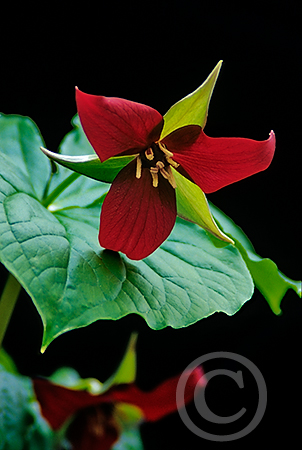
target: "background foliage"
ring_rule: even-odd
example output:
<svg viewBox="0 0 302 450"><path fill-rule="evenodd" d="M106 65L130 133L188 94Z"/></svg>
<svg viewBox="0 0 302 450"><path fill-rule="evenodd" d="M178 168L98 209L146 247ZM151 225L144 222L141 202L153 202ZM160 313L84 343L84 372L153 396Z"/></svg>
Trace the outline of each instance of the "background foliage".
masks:
<svg viewBox="0 0 302 450"><path fill-rule="evenodd" d="M153 3L148 9L134 2L109 5L88 5L56 10L49 4L40 13L26 5L8 12L2 30L3 41L0 92L0 110L7 114L20 114L29 116L37 123L49 149L56 150L63 136L71 129L70 119L75 114L74 85L89 93L117 96L148 104L163 113L176 101L195 89L221 58L224 62L211 102L206 131L209 136L237 136L265 139L270 129L274 129L277 139L276 155L269 170L213 194L209 198L243 228L261 255L270 257L283 272L295 279L301 277L300 241L297 236L297 210L300 170L297 162L300 152L297 140L296 92L301 64L298 51L297 3L289 2L285 10L282 4L247 4L236 7L228 2L166 1ZM168 329L152 332L138 316L131 316L116 322L102 321L83 329L65 334L52 343L43 356L39 352L42 335L42 324L29 298L22 292L4 343L6 348L13 356L21 372L27 375L50 375L55 368L63 364L73 365L84 377L107 378L119 361L130 333L134 328L141 334L138 343L138 381L142 387L151 388L160 380L181 370L198 356L213 351L234 351L252 360L262 372L268 387L268 406L263 420L252 434L232 444L232 448L269 439L271 444L294 439L298 428L295 410L298 387L298 327L300 323L300 301L294 292L289 291L282 303L283 316L274 315L258 293L233 317L216 314L184 330ZM143 430L147 449L183 448L183 439L193 447L200 445L200 439L184 428L178 416L174 415L153 426L146 425ZM209 404L217 414L231 414L244 406L238 392L223 383L209 394ZM6 272L1 269L1 285L5 282ZM215 443L207 442L207 447L214 448ZM235 409L230 412L231 401Z"/></svg>

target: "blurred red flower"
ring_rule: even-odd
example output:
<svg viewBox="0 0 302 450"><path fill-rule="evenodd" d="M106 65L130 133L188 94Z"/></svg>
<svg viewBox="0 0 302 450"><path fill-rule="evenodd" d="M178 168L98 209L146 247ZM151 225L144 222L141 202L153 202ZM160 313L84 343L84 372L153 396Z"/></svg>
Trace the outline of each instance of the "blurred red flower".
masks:
<svg viewBox="0 0 302 450"><path fill-rule="evenodd" d="M72 450L109 450L118 439L122 432L119 416L121 406L125 405L136 408L139 412L139 421L156 421L177 410L176 397L176 389L180 377L176 376L167 380L150 392L143 392L134 383L114 385L102 394L95 395L83 390L72 389L55 384L45 379L34 379L33 384L37 399L40 405L42 414L54 430L57 430L68 423L66 436L72 445ZM196 388L204 388L206 383L202 370L199 366L190 375L186 384L184 399L185 405L193 399Z"/></svg>

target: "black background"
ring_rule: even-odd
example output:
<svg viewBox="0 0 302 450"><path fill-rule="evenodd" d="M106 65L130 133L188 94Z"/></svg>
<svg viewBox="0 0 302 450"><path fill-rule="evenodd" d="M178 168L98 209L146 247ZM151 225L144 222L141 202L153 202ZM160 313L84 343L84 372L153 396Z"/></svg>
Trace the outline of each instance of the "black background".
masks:
<svg viewBox="0 0 302 450"><path fill-rule="evenodd" d="M300 181L299 104L297 98L300 86L301 57L297 2L235 3L229 2L177 1L171 2L105 2L66 3L57 9L44 3L39 9L18 3L1 14L0 85L0 111L29 116L37 123L49 149L55 150L63 137L71 128L70 121L76 112L74 86L88 93L120 97L147 104L164 114L171 105L198 87L221 58L224 62L211 102L206 132L210 136L238 136L262 140L267 138L271 129L275 130L277 142L276 154L271 165L266 171L207 196L242 227L252 241L260 255L270 257L284 273L294 279L301 278L301 258L299 205ZM257 292L233 318L218 313L185 329L152 331L139 316L131 315L117 322L99 321L88 327L67 333L54 341L42 356L39 351L42 334L42 324L33 304L23 291L17 304L4 343L23 374L49 376L58 366L69 365L75 367L83 377L96 377L103 380L114 370L122 354L131 331L138 330L138 383L141 388L150 389L167 377L179 373L196 358L213 351L235 352L250 359L262 373L268 389L268 402L264 418L252 433L238 441L221 444L228 448L261 442L271 445L281 442L294 442L298 434L298 421L296 409L300 407L299 345L300 301L292 290L287 293L282 303L283 315L278 317L273 314L262 296ZM145 424L142 429L146 450L156 449L213 448L216 442L206 441L188 431L176 413L155 424ZM227 415L233 414L243 407L255 409L255 387L250 379L242 391L225 376L208 384L207 398L209 406L216 414ZM189 410L197 425L202 423L192 404ZM217 428L217 434L229 434L231 429ZM7 273L1 268L1 287L5 281ZM205 364L205 370L211 370L213 366Z"/></svg>

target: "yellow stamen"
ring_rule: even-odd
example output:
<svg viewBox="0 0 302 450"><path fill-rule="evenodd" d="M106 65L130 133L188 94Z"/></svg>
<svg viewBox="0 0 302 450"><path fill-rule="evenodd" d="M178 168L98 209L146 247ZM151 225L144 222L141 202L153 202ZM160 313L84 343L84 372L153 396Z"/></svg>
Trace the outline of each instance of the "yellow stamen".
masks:
<svg viewBox="0 0 302 450"><path fill-rule="evenodd" d="M142 170L142 161L140 156L138 155L136 159L136 177L137 179L141 178Z"/></svg>
<svg viewBox="0 0 302 450"><path fill-rule="evenodd" d="M150 171L152 178L152 183L153 187L158 187L158 172L151 171L151 168Z"/></svg>
<svg viewBox="0 0 302 450"><path fill-rule="evenodd" d="M147 159L151 161L152 160L154 159L154 154L152 148L148 148L145 152L145 155Z"/></svg>
<svg viewBox="0 0 302 450"><path fill-rule="evenodd" d="M162 168L161 167L160 172L165 179L168 179L169 178L169 174L167 170L164 169L166 168Z"/></svg>
<svg viewBox="0 0 302 450"><path fill-rule="evenodd" d="M158 142L158 145L159 147L165 155L167 157L173 158L171 157L173 157L173 153L168 150L165 145L166 144L164 144L160 142Z"/></svg>
<svg viewBox="0 0 302 450"><path fill-rule="evenodd" d="M179 167L179 164L176 162L170 157L166 156L166 158L167 162L175 168Z"/></svg>
<svg viewBox="0 0 302 450"><path fill-rule="evenodd" d="M157 161L156 166L157 167L159 168L157 169L161 169L165 167L164 163L161 161Z"/></svg>
<svg viewBox="0 0 302 450"><path fill-rule="evenodd" d="M175 179L171 168L169 165L167 168L164 168L160 169L160 172L164 178L168 180L168 181L175 190L177 186L176 185Z"/></svg>

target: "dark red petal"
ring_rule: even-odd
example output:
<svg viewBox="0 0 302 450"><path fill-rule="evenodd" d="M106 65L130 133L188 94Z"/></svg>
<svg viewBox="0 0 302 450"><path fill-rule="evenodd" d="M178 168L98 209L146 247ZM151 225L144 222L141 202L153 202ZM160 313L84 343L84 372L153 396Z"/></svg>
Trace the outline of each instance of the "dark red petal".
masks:
<svg viewBox="0 0 302 450"><path fill-rule="evenodd" d="M69 426L66 435L68 439L72 444L72 450L110 450L115 442L118 440L119 434L119 427L113 416L113 407L111 414L106 414L106 405L102 405L84 409L78 413L75 418Z"/></svg>
<svg viewBox="0 0 302 450"><path fill-rule="evenodd" d="M76 99L79 116L85 133L98 156L102 161L125 152L128 154L134 154L149 146L154 141L158 140L163 124L163 119L160 113L148 106L119 98L112 98L86 94L76 88Z"/></svg>
<svg viewBox="0 0 302 450"><path fill-rule="evenodd" d="M58 430L70 418L75 414L85 410L89 412L89 407L99 405L119 402L132 404L140 408L146 421L155 421L177 410L176 395L176 391L180 376L176 376L165 381L160 385L151 391L147 392L143 392L133 384L113 386L110 390L100 395L93 395L85 391L80 391L67 388L52 383L45 379L34 379L33 382L35 393L40 405L42 414L54 430ZM203 388L206 383L202 367L198 367L188 374L184 394L184 404L189 403L193 399L196 388Z"/></svg>
<svg viewBox="0 0 302 450"><path fill-rule="evenodd" d="M127 255L130 259L137 260L143 259L155 251L170 234L175 223L176 215L176 204L175 191L166 179L159 174L159 182L158 187L153 187L151 174L148 169L143 168L141 178L136 179L136 159L118 173L106 197L102 207L99 240L102 247L116 251L120 251Z"/></svg>
<svg viewBox="0 0 302 450"><path fill-rule="evenodd" d="M97 405L103 402L100 398L100 396L94 396L85 391L80 391L66 388L52 383L45 379L34 379L33 382L34 389L37 399L40 404L42 414L47 420L53 429L56 430L60 428L65 422L68 419L74 414L83 408L90 406ZM108 399L104 398L104 402Z"/></svg>
<svg viewBox="0 0 302 450"><path fill-rule="evenodd" d="M275 151L275 136L273 132L270 133L269 139L262 141L240 138L213 138L206 136L202 129L192 144L192 129L184 127L168 135L163 141L167 148L174 154L173 159L182 166L196 184L206 193L210 193L228 185L264 170L270 165ZM186 139L186 134L188 130L188 139Z"/></svg>
<svg viewBox="0 0 302 450"><path fill-rule="evenodd" d="M139 407L143 412L145 420L150 421L156 421L177 410L176 395L177 386L180 378L178 375L165 381L153 390L148 392L143 392L134 385L127 385L124 390L117 388L112 390L111 397L115 399L115 401L128 403ZM206 383L201 367L196 367L188 376L184 393L184 404L189 403L194 398L195 388L204 388Z"/></svg>
<svg viewBox="0 0 302 450"><path fill-rule="evenodd" d="M45 379L34 379L33 382L35 393L40 405L42 414L49 423L53 430L57 430L61 428L67 420L76 414L75 418L68 429L68 438L72 442L74 450L109 450L114 442L118 439L118 428L113 418L109 415L107 420L101 420L102 418L106 419L106 414L103 414L104 403L109 404L114 400L110 393L102 395L92 395L85 391L74 390L54 384Z"/></svg>

